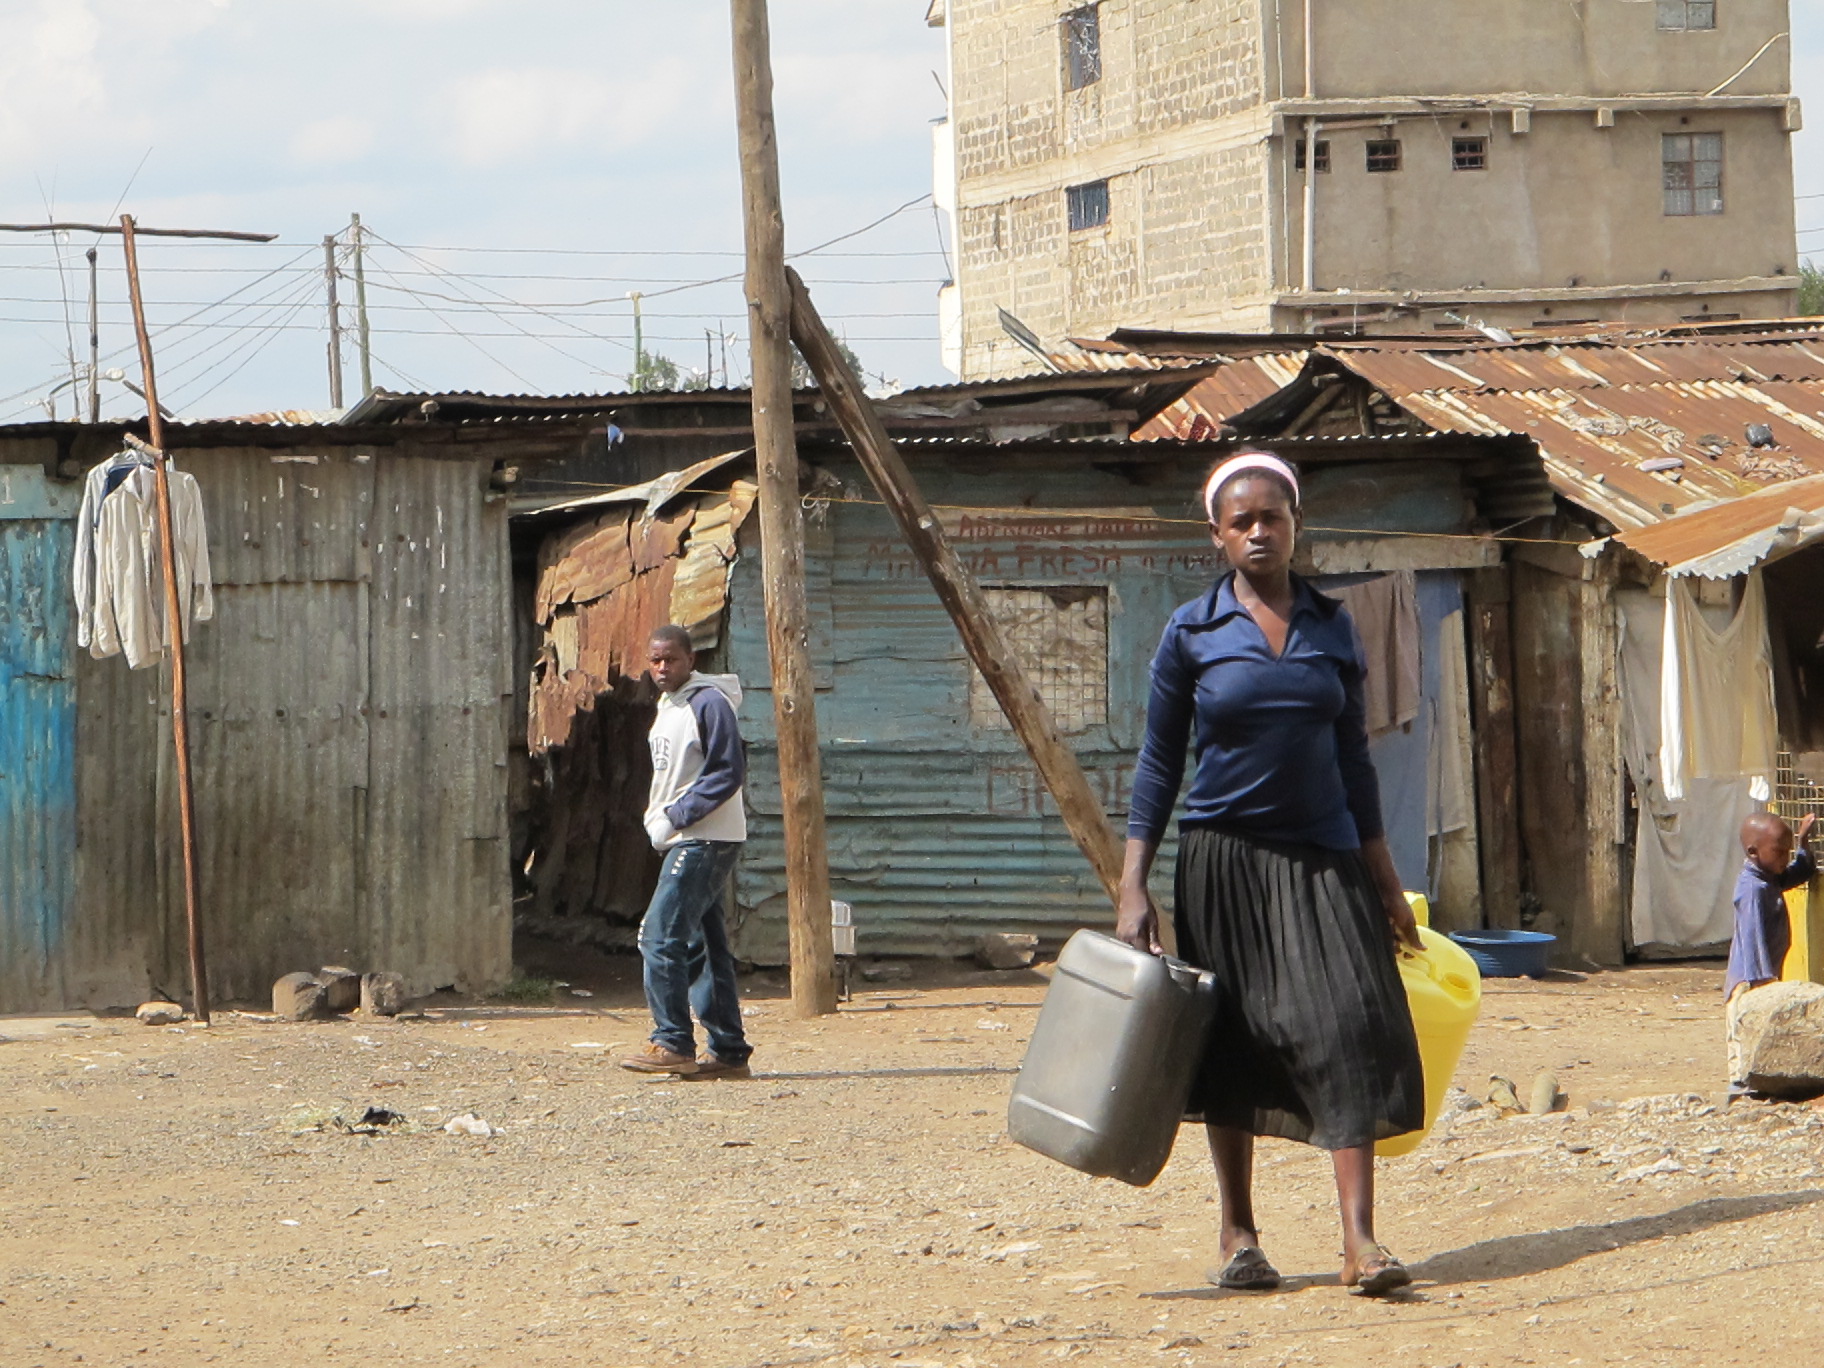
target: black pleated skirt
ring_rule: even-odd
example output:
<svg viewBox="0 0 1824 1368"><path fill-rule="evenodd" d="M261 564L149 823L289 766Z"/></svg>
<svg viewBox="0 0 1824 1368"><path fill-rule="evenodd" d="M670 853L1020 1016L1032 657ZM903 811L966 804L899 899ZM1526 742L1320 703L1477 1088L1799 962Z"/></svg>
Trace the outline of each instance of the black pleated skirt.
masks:
<svg viewBox="0 0 1824 1368"><path fill-rule="evenodd" d="M1176 924L1179 956L1217 975L1220 1004L1189 1108L1209 1122L1338 1151L1409 1132L1423 1125L1424 1098L1421 1060L1397 963L1393 935L1360 852L1264 841L1207 827L1182 830L1176 877Z"/></svg>

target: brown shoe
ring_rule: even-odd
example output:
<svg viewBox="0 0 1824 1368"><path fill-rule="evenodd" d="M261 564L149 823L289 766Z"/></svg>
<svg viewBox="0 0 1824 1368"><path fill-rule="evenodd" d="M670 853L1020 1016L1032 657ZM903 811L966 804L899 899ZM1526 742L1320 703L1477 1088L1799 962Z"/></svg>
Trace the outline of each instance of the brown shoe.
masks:
<svg viewBox="0 0 1824 1368"><path fill-rule="evenodd" d="M711 1052L706 1051L696 1060L696 1073L692 1076L700 1078L750 1079L753 1071L747 1062L731 1063L721 1060Z"/></svg>
<svg viewBox="0 0 1824 1368"><path fill-rule="evenodd" d="M695 1075L698 1071L698 1063L692 1056L675 1052L653 1041L648 1041L639 1051L623 1057L618 1061L621 1067L632 1071L656 1074Z"/></svg>

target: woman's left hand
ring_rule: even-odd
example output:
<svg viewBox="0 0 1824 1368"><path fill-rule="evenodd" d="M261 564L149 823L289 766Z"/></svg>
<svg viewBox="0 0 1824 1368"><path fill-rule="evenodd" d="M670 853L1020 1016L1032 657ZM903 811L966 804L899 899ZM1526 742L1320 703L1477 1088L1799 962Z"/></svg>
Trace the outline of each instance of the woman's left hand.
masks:
<svg viewBox="0 0 1824 1368"><path fill-rule="evenodd" d="M1423 943L1419 935L1415 916L1402 891L1390 896L1383 892L1382 898L1384 910L1397 941L1401 947L1417 951L1423 949Z"/></svg>
<svg viewBox="0 0 1824 1368"><path fill-rule="evenodd" d="M1388 922L1400 947L1417 951L1424 948L1417 929L1416 919L1406 899L1386 841L1384 836L1376 836L1362 842L1362 855L1373 883L1379 893Z"/></svg>

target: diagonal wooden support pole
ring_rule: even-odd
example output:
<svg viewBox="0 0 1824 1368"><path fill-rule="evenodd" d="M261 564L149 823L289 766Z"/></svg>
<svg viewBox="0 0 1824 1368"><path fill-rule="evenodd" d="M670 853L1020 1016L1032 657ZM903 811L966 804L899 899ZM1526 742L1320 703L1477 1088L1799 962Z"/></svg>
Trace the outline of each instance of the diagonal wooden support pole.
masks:
<svg viewBox="0 0 1824 1368"><path fill-rule="evenodd" d="M171 665L172 717L181 828L187 937L196 1019L206 1026L210 1022L211 1005L199 900L196 833L187 712L187 673L184 634L187 622L176 577L175 542L162 412L158 402L152 351L141 292L133 217L122 215L121 228L128 283L149 414L150 446L127 440L152 457L164 586L165 626Z"/></svg>
<svg viewBox="0 0 1824 1368"><path fill-rule="evenodd" d="M965 646L1027 750L1057 804L1070 834L1088 859L1111 902L1116 902L1124 852L1077 760L988 609L978 586L961 561L938 519L924 499L861 384L817 312L802 279L789 268L792 338L817 378L823 396L955 624Z"/></svg>

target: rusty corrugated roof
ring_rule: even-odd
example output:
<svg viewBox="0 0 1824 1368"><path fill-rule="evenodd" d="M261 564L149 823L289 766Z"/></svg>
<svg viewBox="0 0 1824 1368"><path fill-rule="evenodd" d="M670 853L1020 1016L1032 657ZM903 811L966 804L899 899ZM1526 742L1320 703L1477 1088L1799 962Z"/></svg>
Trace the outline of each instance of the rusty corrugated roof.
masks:
<svg viewBox="0 0 1824 1368"><path fill-rule="evenodd" d="M1236 361L1198 382L1186 395L1135 430L1133 440L1200 440L1218 435L1225 420L1269 398L1298 377L1309 354L1302 350L1251 357Z"/></svg>
<svg viewBox="0 0 1824 1368"><path fill-rule="evenodd" d="M1824 538L1824 476L1813 476L1768 488L1712 506L1685 513L1652 526L1619 533L1615 539L1673 574L1726 579Z"/></svg>
<svg viewBox="0 0 1824 1368"><path fill-rule="evenodd" d="M1327 345L1316 352L1367 380L1412 417L1441 432L1524 435L1538 443L1557 491L1621 528L1648 526L1694 505L1734 497L1824 471L1824 330L1810 329L1688 338L1607 334L1581 338L1447 346L1355 340ZM1747 433L1751 425L1770 428L1774 445L1756 448Z"/></svg>

